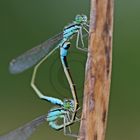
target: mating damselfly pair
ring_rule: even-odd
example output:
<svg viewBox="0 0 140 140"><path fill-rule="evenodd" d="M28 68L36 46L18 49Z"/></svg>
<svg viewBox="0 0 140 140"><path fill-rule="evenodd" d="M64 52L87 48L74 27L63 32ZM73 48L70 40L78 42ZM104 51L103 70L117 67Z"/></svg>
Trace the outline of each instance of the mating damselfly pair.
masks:
<svg viewBox="0 0 140 140"><path fill-rule="evenodd" d="M70 125L80 120L76 115L79 108L78 105L78 101L77 97L76 88L71 75L67 60L68 50L71 45L70 42L72 38L76 35L76 47L78 50L87 52L87 48L85 48L83 39L83 35L82 31L84 30L88 34L89 27L87 17L86 15L76 15L75 19L72 23L67 26L65 26L63 32L60 33L41 44L30 50L26 52L10 62L10 64L9 68L11 73L14 74L20 73L31 67L35 65L32 76L31 81L31 86L39 97L40 98L46 100L51 103L57 106L49 111L47 115L48 116L44 115L41 120L40 117L38 119L34 120L34 123L29 123L28 126L30 129L29 133L33 133L31 129L35 129L34 125L35 126L36 126L45 120L49 122L50 127L51 127L56 130L64 129L64 134L66 135L73 136L77 136L73 134L72 135ZM42 94L35 84L35 80L36 74L40 65L52 54L58 49L60 49L60 58L63 68L65 74L70 87L73 99L64 99L63 101L57 98L52 97L48 96ZM18 133L18 129L14 131L13 132L13 136L11 132L10 138L11 137L19 137L20 133ZM27 136L22 134L21 139L21 140L26 139L29 135L27 131ZM60 118L63 122L60 124L58 124L57 120L59 120ZM79 40L81 40L81 47L79 47ZM4 140L4 137L0 137L0 140ZM68 133L66 127L68 127ZM24 128L27 126L23 126ZM9 139L7 138L7 140L11 140Z"/></svg>

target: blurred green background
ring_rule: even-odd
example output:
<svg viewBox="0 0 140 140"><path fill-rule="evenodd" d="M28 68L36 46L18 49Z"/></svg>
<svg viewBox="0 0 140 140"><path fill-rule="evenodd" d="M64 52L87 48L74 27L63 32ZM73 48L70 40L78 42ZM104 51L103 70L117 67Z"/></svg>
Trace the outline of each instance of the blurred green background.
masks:
<svg viewBox="0 0 140 140"><path fill-rule="evenodd" d="M3 134L18 127L47 112L53 105L39 99L30 87L30 81L33 68L28 70L21 74L15 75L11 75L8 70L8 66L11 59L15 57L52 36L62 31L63 27L73 20L76 14L83 13L89 16L90 6L90 1L82 0L58 0L60 1L52 0L14 0L10 1L0 1L0 13L1 17L0 26L1 31L0 60L0 134ZM114 31L113 50L113 61L112 80L108 122L106 140L139 140L140 138L140 86L140 62L139 64L140 56L140 43L139 39L140 27L140 0L117 0L115 4ZM59 52L56 52L43 64L39 70L36 81L40 89L47 95L60 98L71 97L68 85L62 69L59 57ZM86 54L78 51L71 47L68 59L72 74L78 90L78 97L80 100L80 104L82 101L84 74L84 67L86 60ZM43 140L50 139L54 140L56 139L71 140L75 138L65 137L62 131L58 132L53 130L45 123L39 127L30 140ZM76 128L74 132L78 131Z"/></svg>

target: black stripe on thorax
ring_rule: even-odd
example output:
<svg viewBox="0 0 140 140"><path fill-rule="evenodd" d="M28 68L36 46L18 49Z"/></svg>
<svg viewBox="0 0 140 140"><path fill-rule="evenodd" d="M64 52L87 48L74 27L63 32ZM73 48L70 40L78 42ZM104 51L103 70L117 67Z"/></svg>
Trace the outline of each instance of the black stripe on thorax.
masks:
<svg viewBox="0 0 140 140"><path fill-rule="evenodd" d="M53 109L48 111L49 113L52 112L64 110L62 108L58 108L54 109L56 108Z"/></svg>
<svg viewBox="0 0 140 140"><path fill-rule="evenodd" d="M72 27L76 26L80 26L80 24L76 24L72 23L74 24L69 25L64 28L64 30L66 30Z"/></svg>

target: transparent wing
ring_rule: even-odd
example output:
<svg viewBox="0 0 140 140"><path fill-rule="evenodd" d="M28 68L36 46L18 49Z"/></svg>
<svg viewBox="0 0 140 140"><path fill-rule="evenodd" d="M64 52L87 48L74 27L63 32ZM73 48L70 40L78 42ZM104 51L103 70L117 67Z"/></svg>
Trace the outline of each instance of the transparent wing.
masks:
<svg viewBox="0 0 140 140"><path fill-rule="evenodd" d="M22 126L2 136L0 136L0 140L28 140L28 139L33 133L37 128L38 126L47 121L46 120L45 118L47 118L48 113L46 114L41 116L37 118Z"/></svg>
<svg viewBox="0 0 140 140"><path fill-rule="evenodd" d="M63 37L63 32L60 33L51 38L39 45L29 50L23 54L18 57L14 59L10 62L9 67L10 73L14 74L19 73L20 73L33 66L34 65L46 55L51 51L53 50L56 45Z"/></svg>

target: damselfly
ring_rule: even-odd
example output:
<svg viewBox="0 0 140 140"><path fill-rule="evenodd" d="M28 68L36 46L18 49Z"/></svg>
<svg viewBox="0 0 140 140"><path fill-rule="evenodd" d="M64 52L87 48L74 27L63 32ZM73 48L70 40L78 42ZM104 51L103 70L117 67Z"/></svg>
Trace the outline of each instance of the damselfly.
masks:
<svg viewBox="0 0 140 140"><path fill-rule="evenodd" d="M88 27L89 27L86 15L77 15L72 23L65 27L64 28L63 32L58 34L52 38L46 41L40 45L26 52L15 59L13 59L10 63L9 69L12 74L20 73L31 67L35 64L31 81L31 86L39 97L48 101L58 106L60 106L59 107L52 109L48 112L47 119L46 116L41 120L46 119L51 127L57 130L64 128L64 134L66 134L66 128L68 125L69 129L69 132L71 132L69 125L73 124L74 122L80 120L76 117L76 113L78 109L78 102L75 85L72 79L69 69L67 61L67 58L68 50L70 46L70 40L74 37L72 36L77 35L76 44L76 48L82 51L87 51L87 48L84 47L83 35L82 30L85 30L88 34ZM65 74L69 84L73 98L74 99L64 99L64 102L59 99L53 97L45 96L42 94L35 84L35 79L37 71L39 67L51 54L55 52L59 47L60 49L60 57L64 71ZM61 124L57 124L57 119L63 119L63 123ZM83 47L79 47L79 38L80 38L82 46ZM35 122L38 124L38 121Z"/></svg>

